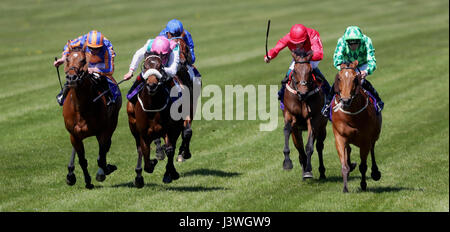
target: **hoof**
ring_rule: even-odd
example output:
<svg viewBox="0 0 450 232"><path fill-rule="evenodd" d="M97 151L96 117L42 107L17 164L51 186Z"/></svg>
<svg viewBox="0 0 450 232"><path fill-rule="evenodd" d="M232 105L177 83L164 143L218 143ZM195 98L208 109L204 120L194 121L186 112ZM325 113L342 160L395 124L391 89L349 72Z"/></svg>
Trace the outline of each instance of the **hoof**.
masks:
<svg viewBox="0 0 450 232"><path fill-rule="evenodd" d="M377 169L376 171L372 171L371 174L372 179L376 181L380 180L381 176L381 171L380 173Z"/></svg>
<svg viewBox="0 0 450 232"><path fill-rule="evenodd" d="M154 168L158 162L156 159L154 159L150 161L150 164L146 165L145 164L144 171L148 173L153 173L154 169Z"/></svg>
<svg viewBox="0 0 450 232"><path fill-rule="evenodd" d="M163 180L164 183L167 184L172 182L172 179L170 175L164 175Z"/></svg>
<svg viewBox="0 0 450 232"><path fill-rule="evenodd" d="M345 186L343 189L343 193L348 193L348 188Z"/></svg>
<svg viewBox="0 0 450 232"><path fill-rule="evenodd" d="M313 176L312 172L304 172L303 175L303 180L309 179L314 177Z"/></svg>
<svg viewBox="0 0 450 232"><path fill-rule="evenodd" d="M144 185L144 179L141 175L141 177L136 177L134 181L134 185L138 188L142 188Z"/></svg>
<svg viewBox="0 0 450 232"><path fill-rule="evenodd" d="M184 159L190 159L191 157L191 153L188 151L183 151L181 155L182 155Z"/></svg>
<svg viewBox="0 0 450 232"><path fill-rule="evenodd" d="M170 178L171 176L172 180L175 180L179 179L180 176L178 172L174 171L175 172L170 173Z"/></svg>
<svg viewBox="0 0 450 232"><path fill-rule="evenodd" d="M362 190L365 191L366 191L367 183L365 182L361 182L360 185Z"/></svg>
<svg viewBox="0 0 450 232"><path fill-rule="evenodd" d="M73 186L76 182L76 178L75 174L72 173L71 176L69 173L66 178L66 182L69 186Z"/></svg>
<svg viewBox="0 0 450 232"><path fill-rule="evenodd" d="M89 183L85 185L86 189L93 189L94 187L94 185L90 183Z"/></svg>
<svg viewBox="0 0 450 232"><path fill-rule="evenodd" d="M350 172L351 172L356 168L357 164L355 161L354 163L352 163L349 165L350 169L349 173Z"/></svg>
<svg viewBox="0 0 450 232"><path fill-rule="evenodd" d="M290 159L288 160L284 160L283 165L283 169L286 170L291 170L293 167L292 161Z"/></svg>
<svg viewBox="0 0 450 232"><path fill-rule="evenodd" d="M181 154L179 156L178 154L177 161L178 162L184 162L185 160Z"/></svg>
<svg viewBox="0 0 450 232"><path fill-rule="evenodd" d="M98 173L97 172L96 179L98 182L102 182L106 179L106 175L102 174L104 175Z"/></svg>
<svg viewBox="0 0 450 232"><path fill-rule="evenodd" d="M105 172L106 175L108 175L115 171L116 169L117 171L117 166L109 164L107 164Z"/></svg>

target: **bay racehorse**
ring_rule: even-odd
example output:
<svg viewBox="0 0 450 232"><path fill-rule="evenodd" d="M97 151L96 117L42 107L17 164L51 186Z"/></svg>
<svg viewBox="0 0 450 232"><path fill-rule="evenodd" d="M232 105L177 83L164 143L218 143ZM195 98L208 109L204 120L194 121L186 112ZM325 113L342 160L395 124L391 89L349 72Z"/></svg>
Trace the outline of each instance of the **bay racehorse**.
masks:
<svg viewBox="0 0 450 232"><path fill-rule="evenodd" d="M118 116L121 106L121 98L120 94L115 102L107 107L105 95L99 101L93 102L93 99L97 97L102 91L98 88L99 78L108 78L87 73L88 60L86 60L85 47L82 48L69 48L69 54L65 64L65 73L69 90L63 105L63 115L66 129L70 134L70 139L73 147L70 161L68 167L68 174L66 178L67 184L74 185L76 181L74 170L75 153L78 154L79 163L83 171L85 182L85 187L89 189L93 188L88 170L88 163L85 157L85 152L83 139L92 136L96 136L99 146L99 153L97 161L99 168L95 179L100 182L105 180L106 176L110 174L118 168L115 165L107 164L106 157L111 145L111 138L116 128L118 120Z"/></svg>
<svg viewBox="0 0 450 232"><path fill-rule="evenodd" d="M173 41L178 44L179 54L179 61L180 67L175 77L176 81L184 88L188 88L189 92L189 114L184 117L184 128L182 132L182 141L177 159L178 162L182 162L187 159L191 158L190 146L190 142L192 137L192 129L191 127L195 109L194 108L194 102L193 83L191 79L190 80L189 68L188 66L192 64L192 60L189 48L185 41L183 39L183 34L179 37L173 37L169 36L169 39ZM164 154L161 152L157 153L157 159L164 159ZM161 151L160 144L157 140L155 143L157 147L156 150Z"/></svg>
<svg viewBox="0 0 450 232"><path fill-rule="evenodd" d="M343 192L348 192L347 181L349 173L356 164L352 165L350 162L351 144L355 145L360 148L360 157L361 161L359 168L362 175L360 185L362 190L366 190L367 185L366 181L367 159L369 150L371 154L372 168L371 176L376 182L381 178L381 174L378 169L375 159L374 148L381 132L382 118L381 112L377 113L367 93L361 86L362 78L355 70L358 64L357 59L353 63L345 64L341 64L339 73L337 74L334 86L336 94L332 103L333 110L331 112L332 125L335 138L335 144L342 167L342 173L344 185Z"/></svg>
<svg viewBox="0 0 450 232"><path fill-rule="evenodd" d="M292 132L293 142L299 153L299 159L303 172L303 179L312 178L311 157L314 150L314 142L317 140L316 146L319 158L319 170L321 179L326 178L322 154L324 146L324 141L326 137L326 130L327 120L320 112L324 102L324 95L318 83L316 83L312 74L312 68L310 64L310 60L312 56L312 52L297 51L291 52L295 62L294 68L290 74L290 81L286 84L286 88L284 96L284 101L285 107L283 111L285 127L284 128L285 144L283 152L285 157L282 167L286 170L292 169L293 165L289 156L290 152L289 145L289 138ZM306 154L303 143L302 131L308 131L308 140L306 146Z"/></svg>
<svg viewBox="0 0 450 232"><path fill-rule="evenodd" d="M138 101L135 105L128 101L127 110L130 130L135 139L138 156L137 165L135 171L137 175L134 182L135 186L139 188L144 187L144 180L142 174L142 156L144 159L144 171L151 173L158 162L157 159L150 159L150 143L156 139L165 138L165 152L168 158L166 167L166 171L163 178L163 183L169 183L180 178L173 163L173 160L176 142L182 130L183 121L173 121L170 115L170 95L169 90L173 82L167 76L164 71L161 58L158 55L150 54L146 58L143 64L143 72L142 76L144 83L137 96Z"/></svg>

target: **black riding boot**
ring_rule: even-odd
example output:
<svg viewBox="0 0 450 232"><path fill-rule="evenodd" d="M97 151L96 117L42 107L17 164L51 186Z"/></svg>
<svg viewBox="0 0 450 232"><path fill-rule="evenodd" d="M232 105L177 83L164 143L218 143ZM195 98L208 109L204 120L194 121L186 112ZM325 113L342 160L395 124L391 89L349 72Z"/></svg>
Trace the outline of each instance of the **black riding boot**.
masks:
<svg viewBox="0 0 450 232"><path fill-rule="evenodd" d="M64 85L63 89L60 92L56 97L58 103L61 107L63 105L65 97L66 97L69 89L67 86L67 81Z"/></svg>
<svg viewBox="0 0 450 232"><path fill-rule="evenodd" d="M102 93L108 90L110 90L104 95L106 99L106 105L108 106L112 103L114 103L113 99L113 95L110 89L107 78L109 77L104 76L100 76L99 91Z"/></svg>
<svg viewBox="0 0 450 232"><path fill-rule="evenodd" d="M289 79L289 73L290 73L289 71L281 82L281 87L279 91L278 92L278 100L282 102L283 102L284 96L284 92L286 87L284 86L288 83Z"/></svg>
<svg viewBox="0 0 450 232"><path fill-rule="evenodd" d="M334 84L329 88L329 92L325 95L325 102L324 106L321 111L322 115L327 118L329 117L330 110L330 106L332 99L335 94L334 88Z"/></svg>
<svg viewBox="0 0 450 232"><path fill-rule="evenodd" d="M381 111L384 107L384 103L379 96L378 92L376 91L370 82L366 79L365 78L362 84L362 87L366 90L370 92L375 98L377 102L377 106L379 111Z"/></svg>

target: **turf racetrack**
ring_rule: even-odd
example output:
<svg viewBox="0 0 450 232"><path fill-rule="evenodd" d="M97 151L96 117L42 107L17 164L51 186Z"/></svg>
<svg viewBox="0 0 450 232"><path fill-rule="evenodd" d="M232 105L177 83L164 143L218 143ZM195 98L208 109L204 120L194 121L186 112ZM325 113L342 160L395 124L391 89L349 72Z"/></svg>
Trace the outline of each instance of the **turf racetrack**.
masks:
<svg viewBox="0 0 450 232"><path fill-rule="evenodd" d="M163 1L78 1L74 4L63 1L28 0L20 1L3 0L0 7L0 139L0 211L449 211L449 6L447 0L417 1L392 1L388 0L366 1L244 1ZM263 62L266 27L268 18L272 19L269 40L270 49L296 22L319 30L324 48L324 58L319 67L332 83L337 70L332 66L332 56L338 39L348 25L357 25L372 39L376 50L377 70L369 78L385 102L382 132L375 151L382 178L377 183L368 177L368 190L364 192L359 188L360 174L357 168L349 177L349 194L343 194L340 162L335 147L331 124L327 126L324 154L327 180L318 181L318 160L316 151L312 159L314 178L302 182L298 155L291 141L291 157L295 167L290 172L282 169L283 149L282 114L278 109L278 128L270 132L259 132L260 120L201 120L193 122L192 159L175 165L182 178L169 184L162 184L166 161L160 161L153 174L144 173L145 185L141 190L133 186L137 156L133 138L129 130L124 102L107 160L119 169L101 183L94 180L98 148L96 138L85 139L86 156L95 189L85 190L81 169L76 159L77 184L69 187L65 182L71 147L68 133L64 127L62 111L54 99L60 88L52 62L55 56L59 57L65 42L93 29L101 30L112 43L117 54L114 78L119 81L126 72L134 52L164 27L167 21L175 17L181 20L193 36L197 58L196 65L202 74L204 86L219 85L223 90L225 85L278 85L292 59L286 48L270 65ZM123 97L133 82L129 81L120 86ZM359 149L354 147L351 159L359 163Z"/></svg>

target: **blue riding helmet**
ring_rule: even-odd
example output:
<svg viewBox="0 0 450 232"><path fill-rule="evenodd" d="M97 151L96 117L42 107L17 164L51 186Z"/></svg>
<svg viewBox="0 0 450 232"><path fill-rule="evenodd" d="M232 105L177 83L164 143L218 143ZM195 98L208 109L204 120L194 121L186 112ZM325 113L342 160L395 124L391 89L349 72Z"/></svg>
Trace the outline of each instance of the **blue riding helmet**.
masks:
<svg viewBox="0 0 450 232"><path fill-rule="evenodd" d="M166 31L174 35L175 36L180 36L183 31L184 31L183 27L182 22L176 19L173 19L169 21L166 26Z"/></svg>

